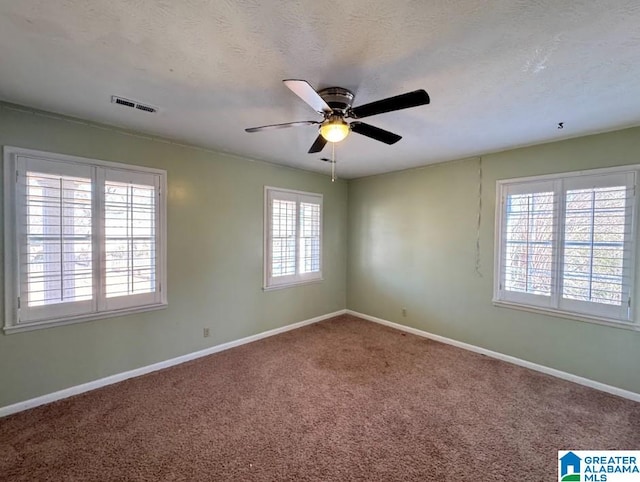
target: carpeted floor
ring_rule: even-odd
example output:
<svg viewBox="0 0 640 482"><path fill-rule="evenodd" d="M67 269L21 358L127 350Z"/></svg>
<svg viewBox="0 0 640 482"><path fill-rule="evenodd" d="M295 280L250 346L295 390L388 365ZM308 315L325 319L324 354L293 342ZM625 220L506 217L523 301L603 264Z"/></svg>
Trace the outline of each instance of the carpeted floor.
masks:
<svg viewBox="0 0 640 482"><path fill-rule="evenodd" d="M0 419L0 480L129 481L323 480L544 481L557 480L557 449L640 449L640 404L635 403L486 357L347 316L343 316L82 395Z"/></svg>

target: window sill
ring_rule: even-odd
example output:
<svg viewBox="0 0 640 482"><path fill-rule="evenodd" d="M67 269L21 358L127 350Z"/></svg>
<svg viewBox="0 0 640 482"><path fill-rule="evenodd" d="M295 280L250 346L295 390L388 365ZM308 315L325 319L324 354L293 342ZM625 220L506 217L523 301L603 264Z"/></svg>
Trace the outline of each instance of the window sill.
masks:
<svg viewBox="0 0 640 482"><path fill-rule="evenodd" d="M493 305L497 307L507 308L547 315L573 320L581 321L622 329L633 331L640 331L640 327L637 323L618 321L601 317L591 316L577 313L573 313L547 308L537 307L493 299Z"/></svg>
<svg viewBox="0 0 640 482"><path fill-rule="evenodd" d="M137 313L160 310L168 307L167 303L158 303L160 304L149 305L112 311L59 319L48 320L22 324L8 325L4 325L4 334L11 334L49 328L60 326L73 324L102 319L117 317Z"/></svg>
<svg viewBox="0 0 640 482"><path fill-rule="evenodd" d="M268 291L274 291L283 289L293 287L304 285L319 283L323 281L323 278L313 279L309 280L299 281L278 285L271 286L267 286L263 287L263 291L267 292Z"/></svg>

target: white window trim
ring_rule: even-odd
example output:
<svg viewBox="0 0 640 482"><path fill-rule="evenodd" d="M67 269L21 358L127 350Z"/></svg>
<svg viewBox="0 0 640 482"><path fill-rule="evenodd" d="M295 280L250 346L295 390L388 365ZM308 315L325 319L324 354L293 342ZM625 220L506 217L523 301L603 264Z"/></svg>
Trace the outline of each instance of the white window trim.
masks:
<svg viewBox="0 0 640 482"><path fill-rule="evenodd" d="M494 243L494 282L492 302L494 306L515 309L528 312L537 313L568 319L582 321L617 328L640 332L640 323L638 323L636 295L635 287L638 268L636 261L637 240L639 235L637 222L638 212L640 208L638 196L635 196L640 177L640 164L633 164L606 168L600 168L536 176L496 180L496 197ZM525 300L521 303L502 299L500 286L502 280L501 263L504 246L504 242L502 238L504 215L502 203L504 190L508 185L520 183L529 183L554 181L571 177L603 175L635 172L634 196L635 200L631 223L631 254L630 265L633 272L629 284L629 290L631 294L630 309L630 321L624 321L608 318L604 316L573 312L552 307L545 307L527 304Z"/></svg>
<svg viewBox="0 0 640 482"><path fill-rule="evenodd" d="M264 235L264 241L263 254L264 258L263 273L263 291L273 291L296 286L322 282L323 280L323 245L324 241L323 228L324 217L323 214L323 195L319 193L314 193L296 190L287 189L271 186L265 186L263 203L264 207L263 227ZM317 273L311 273L308 275L293 275L286 280L273 283L269 275L271 266L271 231L269 223L271 218L269 206L269 191L284 193L289 193L296 196L308 196L319 199L320 203L320 249L319 258L320 271Z"/></svg>
<svg viewBox="0 0 640 482"><path fill-rule="evenodd" d="M4 254L4 268L5 310L4 333L9 334L120 316L130 314L167 308L167 282L166 275L167 259L166 250L167 246L166 205L167 179L165 170L106 161L9 146L4 146ZM156 253L158 260L156 279L159 284L159 301L151 304L108 310L75 316L68 315L44 320L24 323L18 323L18 298L20 294L18 257L19 245L17 238L16 209L15 203L16 195L17 158L21 156L47 161L58 161L85 166L102 167L132 172L142 172L159 175L160 179L160 188L157 217L159 237Z"/></svg>

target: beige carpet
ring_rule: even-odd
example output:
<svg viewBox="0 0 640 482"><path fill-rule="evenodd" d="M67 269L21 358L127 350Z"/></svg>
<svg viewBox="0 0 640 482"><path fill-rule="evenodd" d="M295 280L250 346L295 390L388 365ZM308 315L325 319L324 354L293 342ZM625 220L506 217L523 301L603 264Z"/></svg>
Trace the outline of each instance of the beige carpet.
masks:
<svg viewBox="0 0 640 482"><path fill-rule="evenodd" d="M0 480L103 481L325 480L542 481L557 480L557 449L640 449L640 404L348 316L343 316L55 403L0 419Z"/></svg>

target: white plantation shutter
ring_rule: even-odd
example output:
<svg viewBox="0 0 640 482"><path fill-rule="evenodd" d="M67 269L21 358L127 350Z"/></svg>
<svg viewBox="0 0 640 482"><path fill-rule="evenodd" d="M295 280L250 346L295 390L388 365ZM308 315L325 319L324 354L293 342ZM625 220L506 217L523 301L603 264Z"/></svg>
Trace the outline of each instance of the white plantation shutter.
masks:
<svg viewBox="0 0 640 482"><path fill-rule="evenodd" d="M322 195L271 188L265 188L265 288L282 286L321 279Z"/></svg>
<svg viewBox="0 0 640 482"><path fill-rule="evenodd" d="M312 202L300 202L300 235L299 258L300 273L312 273L320 271L320 204Z"/></svg>
<svg viewBox="0 0 640 482"><path fill-rule="evenodd" d="M165 273L164 239L165 235L165 205L161 193L167 175L163 171L15 148L5 148L5 268L5 331L9 332L99 318L111 315L166 306L166 297L161 288Z"/></svg>
<svg viewBox="0 0 640 482"><path fill-rule="evenodd" d="M502 236L503 242L502 285L505 296L514 301L527 301L542 305L550 305L555 273L554 247L556 235L557 198L553 181L544 183L532 183L510 186L506 188L503 202L505 211Z"/></svg>
<svg viewBox="0 0 640 482"><path fill-rule="evenodd" d="M95 308L93 291L92 224L93 209L91 168L60 163L48 163L44 165L39 159L21 158L17 174L17 201L18 237L20 245L19 265L20 277L19 295L23 309L22 321L35 321L45 319L51 316L74 315L93 312Z"/></svg>
<svg viewBox="0 0 640 482"><path fill-rule="evenodd" d="M568 179L564 183L565 192L562 285L561 308L584 313L593 313L620 319L630 319L630 288L632 280L632 228L634 188L634 173L623 173L603 176L592 176Z"/></svg>
<svg viewBox="0 0 640 482"><path fill-rule="evenodd" d="M272 261L271 276L276 277L287 276L296 274L296 255L297 233L297 204L295 200L279 199L273 199L271 207L271 253Z"/></svg>
<svg viewBox="0 0 640 482"><path fill-rule="evenodd" d="M120 308L137 304L152 303L157 300L158 287L156 281L157 260L156 249L156 239L158 239L156 202L160 185L160 176L124 171L109 170L105 173L104 188L104 257L105 261L104 272L105 299L104 303L107 309Z"/></svg>
<svg viewBox="0 0 640 482"><path fill-rule="evenodd" d="M635 171L604 170L594 174L548 176L543 180L499 182L500 212L495 300L571 313L612 321L630 321L632 317L633 252L634 248Z"/></svg>

